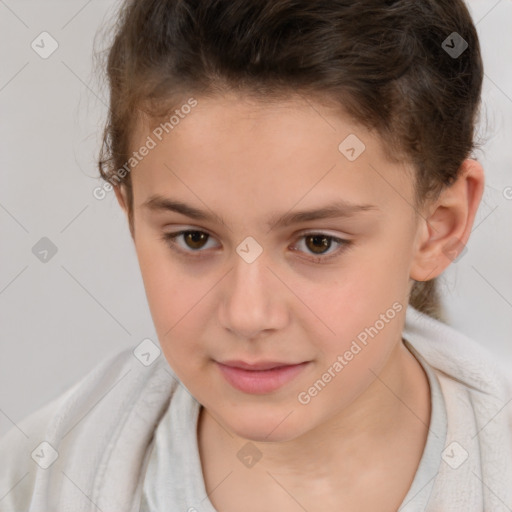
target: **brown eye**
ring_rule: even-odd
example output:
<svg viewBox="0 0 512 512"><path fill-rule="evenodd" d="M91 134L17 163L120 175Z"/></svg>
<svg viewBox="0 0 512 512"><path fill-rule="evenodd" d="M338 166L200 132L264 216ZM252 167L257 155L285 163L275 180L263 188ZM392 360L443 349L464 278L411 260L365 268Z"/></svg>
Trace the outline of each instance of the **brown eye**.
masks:
<svg viewBox="0 0 512 512"><path fill-rule="evenodd" d="M161 238L165 241L168 246L175 251L193 256L197 256L192 253L198 253L198 257L204 251L202 250L210 239L210 235L205 232L197 230L184 230L173 233L164 233ZM182 243L178 244L177 239L183 238Z"/></svg>
<svg viewBox="0 0 512 512"><path fill-rule="evenodd" d="M184 236L184 240L187 245L193 249L201 249L208 239L209 235L203 232L199 231L187 231L183 232Z"/></svg>
<svg viewBox="0 0 512 512"><path fill-rule="evenodd" d="M305 237L306 245L314 254L323 254L324 251L330 248L332 241L332 237L327 236L323 235L308 235Z"/></svg>
<svg viewBox="0 0 512 512"><path fill-rule="evenodd" d="M339 256L352 245L353 241L351 240L342 239L320 232L311 232L307 233L303 233L299 238L300 242L296 245L302 245L305 247L299 247L298 252L305 253L310 255L309 260L315 263L323 263ZM334 242L334 250L330 250L333 245Z"/></svg>

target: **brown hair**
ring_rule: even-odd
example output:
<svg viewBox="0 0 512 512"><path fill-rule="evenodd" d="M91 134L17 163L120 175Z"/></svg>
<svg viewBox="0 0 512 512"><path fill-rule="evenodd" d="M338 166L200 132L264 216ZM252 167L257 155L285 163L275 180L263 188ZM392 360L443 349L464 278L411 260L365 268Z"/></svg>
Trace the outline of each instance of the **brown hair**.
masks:
<svg viewBox="0 0 512 512"><path fill-rule="evenodd" d="M130 174L125 172L121 184L117 172L130 158L131 137L142 112L153 120L161 119L191 96L213 96L217 93L235 91L267 101L289 98L293 94L336 103L357 122L377 132L382 138L387 155L391 161L406 160L413 164L416 196L414 208L419 208L456 180L461 164L477 146L474 140L483 76L483 67L477 33L463 0L316 0L126 0L118 14L112 42L108 51L107 75L110 95L110 110L104 132L99 164L100 177L116 186L123 186L127 192L130 229L133 236L133 195ZM418 310L442 320L442 308L435 278L424 282L414 282L409 303ZM454 47L454 31L469 44L459 56L449 54L443 41Z"/></svg>

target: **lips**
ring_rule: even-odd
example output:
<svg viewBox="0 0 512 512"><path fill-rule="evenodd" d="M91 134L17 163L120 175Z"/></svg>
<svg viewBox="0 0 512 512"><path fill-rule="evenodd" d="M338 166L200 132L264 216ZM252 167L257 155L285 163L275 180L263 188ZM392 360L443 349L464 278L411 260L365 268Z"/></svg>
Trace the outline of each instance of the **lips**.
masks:
<svg viewBox="0 0 512 512"><path fill-rule="evenodd" d="M218 368L226 381L234 388L245 393L254 394L265 394L275 391L289 383L301 373L310 363L308 361L296 364L272 361L262 361L255 363L247 363L243 361L225 361L224 363L216 362Z"/></svg>
<svg viewBox="0 0 512 512"><path fill-rule="evenodd" d="M221 362L219 363L230 367L246 370L253 371L261 371L284 367L289 366L294 366L302 363L294 363L271 361L264 361L253 363L248 363L243 361L237 360L231 360L227 361Z"/></svg>

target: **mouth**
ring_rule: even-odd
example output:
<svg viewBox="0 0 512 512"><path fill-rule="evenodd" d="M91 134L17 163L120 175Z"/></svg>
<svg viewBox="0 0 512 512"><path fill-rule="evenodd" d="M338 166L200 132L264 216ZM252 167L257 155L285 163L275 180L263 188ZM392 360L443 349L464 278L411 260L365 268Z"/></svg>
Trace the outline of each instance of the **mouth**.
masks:
<svg viewBox="0 0 512 512"><path fill-rule="evenodd" d="M222 363L216 361L216 364L223 376L230 385L236 389L243 392L253 394L265 394L276 390L288 383L300 374L310 363L309 361L298 363L290 363L270 361L255 363L246 363L242 361L226 361Z"/></svg>
<svg viewBox="0 0 512 512"><path fill-rule="evenodd" d="M239 360L227 360L229 361L220 362L218 363L230 367L253 371L269 370L272 369L289 366L295 366L302 363L283 362L275 361L263 361L252 363L247 363L243 361Z"/></svg>

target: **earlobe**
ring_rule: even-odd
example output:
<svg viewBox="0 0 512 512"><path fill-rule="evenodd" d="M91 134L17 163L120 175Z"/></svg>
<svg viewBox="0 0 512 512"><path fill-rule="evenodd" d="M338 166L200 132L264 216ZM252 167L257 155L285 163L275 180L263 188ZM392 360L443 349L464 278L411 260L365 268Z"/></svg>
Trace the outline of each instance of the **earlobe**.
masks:
<svg viewBox="0 0 512 512"><path fill-rule="evenodd" d="M465 159L459 171L459 177L451 186L444 189L431 208L427 219L422 219L418 228L417 246L411 267L411 278L417 281L424 281L432 279L439 275L453 262L459 261L467 251L466 246L483 193L484 187L484 171L480 163L472 159Z"/></svg>

